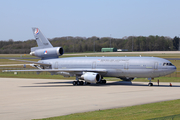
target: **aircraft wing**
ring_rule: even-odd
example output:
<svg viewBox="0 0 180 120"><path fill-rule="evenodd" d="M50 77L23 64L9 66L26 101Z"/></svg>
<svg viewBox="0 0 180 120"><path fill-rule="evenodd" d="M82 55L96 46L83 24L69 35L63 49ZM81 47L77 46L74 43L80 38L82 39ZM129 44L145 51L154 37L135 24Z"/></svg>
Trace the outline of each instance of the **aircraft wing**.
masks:
<svg viewBox="0 0 180 120"><path fill-rule="evenodd" d="M24 62L31 63L35 64L42 65L50 66L52 64L42 63L33 61L21 60L15 59L11 59L9 60L14 60Z"/></svg>
<svg viewBox="0 0 180 120"><path fill-rule="evenodd" d="M4 65L0 65L1 66L21 66L28 65L32 65L30 64L6 64Z"/></svg>
<svg viewBox="0 0 180 120"><path fill-rule="evenodd" d="M96 72L101 73L105 73L108 71L105 69L34 69L30 70L4 70L1 72Z"/></svg>

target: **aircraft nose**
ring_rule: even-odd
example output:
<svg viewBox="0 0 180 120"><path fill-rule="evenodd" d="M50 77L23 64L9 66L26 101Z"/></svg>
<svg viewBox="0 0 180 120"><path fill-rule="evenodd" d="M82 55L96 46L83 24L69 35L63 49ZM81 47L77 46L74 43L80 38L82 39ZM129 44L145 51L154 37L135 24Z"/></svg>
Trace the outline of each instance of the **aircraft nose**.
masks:
<svg viewBox="0 0 180 120"><path fill-rule="evenodd" d="M176 66L172 66L171 69L172 73L176 71Z"/></svg>
<svg viewBox="0 0 180 120"><path fill-rule="evenodd" d="M176 66L173 66L172 69L173 72L177 71L176 70Z"/></svg>

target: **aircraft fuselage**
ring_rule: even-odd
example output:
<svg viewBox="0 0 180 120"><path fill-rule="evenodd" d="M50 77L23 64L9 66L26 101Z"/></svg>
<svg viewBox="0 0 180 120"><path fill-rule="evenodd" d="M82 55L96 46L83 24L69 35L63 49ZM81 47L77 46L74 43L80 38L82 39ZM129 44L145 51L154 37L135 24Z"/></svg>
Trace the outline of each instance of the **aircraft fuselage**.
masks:
<svg viewBox="0 0 180 120"><path fill-rule="evenodd" d="M171 62L165 59L154 57L73 57L69 58L60 58L44 60L40 60L39 62L48 63L46 64L51 64L52 69L77 69L105 69L108 71L105 73L101 73L101 76L106 77L124 77L129 78L133 77L142 78L152 78L157 77L164 76L168 74L173 73L176 69L176 67L175 66L171 64ZM76 74L78 74L77 71Z"/></svg>

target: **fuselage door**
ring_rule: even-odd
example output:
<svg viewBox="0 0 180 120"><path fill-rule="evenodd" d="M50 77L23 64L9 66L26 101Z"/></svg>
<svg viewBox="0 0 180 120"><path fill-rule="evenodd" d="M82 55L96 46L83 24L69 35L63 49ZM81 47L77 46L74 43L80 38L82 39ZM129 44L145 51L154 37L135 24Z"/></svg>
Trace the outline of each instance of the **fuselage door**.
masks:
<svg viewBox="0 0 180 120"><path fill-rule="evenodd" d="M124 69L128 69L129 63L127 61L124 65Z"/></svg>
<svg viewBox="0 0 180 120"><path fill-rule="evenodd" d="M155 62L154 65L154 69L157 70L158 68L158 62Z"/></svg>
<svg viewBox="0 0 180 120"><path fill-rule="evenodd" d="M96 69L96 62L93 62L92 65L92 69Z"/></svg>
<svg viewBox="0 0 180 120"><path fill-rule="evenodd" d="M58 69L58 62L55 62L55 64L54 69Z"/></svg>

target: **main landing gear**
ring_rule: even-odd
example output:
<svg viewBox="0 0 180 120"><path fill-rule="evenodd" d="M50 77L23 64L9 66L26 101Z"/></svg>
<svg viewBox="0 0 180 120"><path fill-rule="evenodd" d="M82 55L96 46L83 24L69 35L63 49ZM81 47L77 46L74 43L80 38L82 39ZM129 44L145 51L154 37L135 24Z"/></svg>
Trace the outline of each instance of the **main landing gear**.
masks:
<svg viewBox="0 0 180 120"><path fill-rule="evenodd" d="M73 85L83 85L85 83L82 81L73 81Z"/></svg>
<svg viewBox="0 0 180 120"><path fill-rule="evenodd" d="M101 81L97 82L97 84L106 84L106 80L99 80Z"/></svg>
<svg viewBox="0 0 180 120"><path fill-rule="evenodd" d="M85 85L83 84L87 85L92 84L88 82L78 81L73 81L73 85ZM106 80L102 80L96 83L97 84L106 84Z"/></svg>
<svg viewBox="0 0 180 120"><path fill-rule="evenodd" d="M79 78L78 77L80 76L76 75L76 80L78 81L73 81L73 85L83 85L85 83L83 81L79 81Z"/></svg>
<svg viewBox="0 0 180 120"><path fill-rule="evenodd" d="M83 84L87 85L92 83L89 82L87 82L85 81L86 82L80 81L79 80L79 76L76 76L76 80L78 81L73 81L73 85L85 85ZM106 84L106 80L101 79L100 81L96 82L96 84Z"/></svg>
<svg viewBox="0 0 180 120"><path fill-rule="evenodd" d="M78 81L73 81L73 85L85 85L83 84L87 85L92 84L88 82ZM102 80L96 83L97 84L106 84L106 80Z"/></svg>

